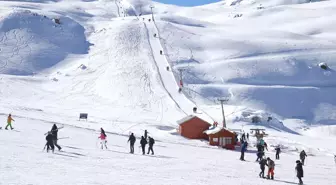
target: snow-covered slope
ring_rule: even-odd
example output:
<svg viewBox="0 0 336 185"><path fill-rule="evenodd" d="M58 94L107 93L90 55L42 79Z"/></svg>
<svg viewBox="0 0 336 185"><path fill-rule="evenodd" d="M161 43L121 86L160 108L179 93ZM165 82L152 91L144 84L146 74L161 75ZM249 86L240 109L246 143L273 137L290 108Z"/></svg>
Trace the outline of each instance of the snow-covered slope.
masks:
<svg viewBox="0 0 336 185"><path fill-rule="evenodd" d="M225 1L203 6L189 8L162 4L145 0L85 0L33 1L0 1L0 71L0 120L6 121L6 114L13 113L15 131L0 130L0 143L6 150L0 152L0 167L2 183L12 184L130 184L213 184L224 181L233 184L268 184L258 177L259 165L255 162L255 139L251 138L246 163L238 161L240 151L227 151L208 146L207 141L189 140L176 134L177 120L190 114L195 114L208 121L221 121L221 110L217 98L229 98L225 110L229 129L241 129L248 133L250 128L265 128L270 137L265 138L271 149L265 154L273 158L275 145L281 145L283 153L280 161L276 161L276 179L272 184L296 184L293 169L299 153L304 148L309 154L304 181L308 184L336 184L335 179L332 175L335 170L332 155L336 153L336 148L330 144L334 141L335 105L335 27L330 23L334 22L336 5L334 1L309 2L304 0L253 0ZM154 157L128 155L127 136L132 131L139 138L145 129L157 140ZM45 144L44 133L51 128L51 122L66 126L60 132L60 143L64 148L64 152L58 152L54 155L40 152ZM97 147L97 130L102 127L108 132L109 151L100 151ZM179 93L179 69L183 70L183 93ZM88 121L78 121L78 113L89 113ZM251 123L251 117L261 117L261 123ZM322 61L330 67L326 70L319 68ZM152 19L151 6L153 8L155 23ZM199 107L196 114L192 110L195 106ZM55 18L59 19L61 24L54 23ZM16 160L7 161L8 157Z"/></svg>
<svg viewBox="0 0 336 185"><path fill-rule="evenodd" d="M186 85L185 93L201 102L213 103L217 97L227 97L231 100L229 104L247 106L256 110L263 109L275 115L282 119L293 118L305 119L307 122L325 124L334 123L336 117L320 113L327 108L331 112L335 111L336 99L332 97L336 90L335 73L334 69L336 65L335 60L336 54L335 46L334 27L329 23L335 21L335 12L336 4L332 1L326 1L297 5L308 1L246 1L242 0L233 4L226 1L200 7L189 8L171 7L167 13L158 11L157 24L161 32L162 41L166 48L167 55L175 68L176 73L178 77L177 69L185 69L183 79ZM319 67L320 62L325 62L329 65L329 70L324 70Z"/></svg>

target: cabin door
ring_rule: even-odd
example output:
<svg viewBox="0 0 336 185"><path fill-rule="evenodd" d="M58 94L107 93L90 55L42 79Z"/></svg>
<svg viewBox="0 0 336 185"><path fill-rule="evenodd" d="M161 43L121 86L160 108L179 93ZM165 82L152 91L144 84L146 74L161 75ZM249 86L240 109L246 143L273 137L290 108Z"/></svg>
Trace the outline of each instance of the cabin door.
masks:
<svg viewBox="0 0 336 185"><path fill-rule="evenodd" d="M224 137L220 137L219 140L219 146L224 146L225 144L225 138Z"/></svg>

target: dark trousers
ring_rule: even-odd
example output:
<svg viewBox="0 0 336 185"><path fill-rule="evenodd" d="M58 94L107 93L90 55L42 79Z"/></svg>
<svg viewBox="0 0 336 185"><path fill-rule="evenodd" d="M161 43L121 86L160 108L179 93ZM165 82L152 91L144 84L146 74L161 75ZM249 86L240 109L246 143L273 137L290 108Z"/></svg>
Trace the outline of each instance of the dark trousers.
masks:
<svg viewBox="0 0 336 185"><path fill-rule="evenodd" d="M259 174L260 177L264 178L265 167L263 168L261 168L261 172Z"/></svg>
<svg viewBox="0 0 336 185"><path fill-rule="evenodd" d="M276 153L276 159L279 160L280 159L279 154L280 153Z"/></svg>
<svg viewBox="0 0 336 185"><path fill-rule="evenodd" d="M150 152L151 150L152 154L153 155L154 155L153 146L153 145L149 145L148 152L147 154L151 153Z"/></svg>
<svg viewBox="0 0 336 185"><path fill-rule="evenodd" d="M306 158L301 158L302 165L304 165L305 159Z"/></svg>
<svg viewBox="0 0 336 185"><path fill-rule="evenodd" d="M134 143L132 144L131 142L130 147L130 153L134 153Z"/></svg>
<svg viewBox="0 0 336 185"><path fill-rule="evenodd" d="M51 148L52 152L54 152L54 146L53 142L49 141L51 142L48 142L46 143L47 147L47 151L48 153Z"/></svg>
<svg viewBox="0 0 336 185"><path fill-rule="evenodd" d="M245 160L244 157L244 152L241 152L241 155L240 160Z"/></svg>
<svg viewBox="0 0 336 185"><path fill-rule="evenodd" d="M302 177L298 177L299 181L299 184L303 184Z"/></svg>
<svg viewBox="0 0 336 185"><path fill-rule="evenodd" d="M140 146L142 147L142 152L144 156L145 154L145 145Z"/></svg>
<svg viewBox="0 0 336 185"><path fill-rule="evenodd" d="M57 143L57 139L53 139L53 145L54 145L59 149L57 150L61 150L61 148Z"/></svg>

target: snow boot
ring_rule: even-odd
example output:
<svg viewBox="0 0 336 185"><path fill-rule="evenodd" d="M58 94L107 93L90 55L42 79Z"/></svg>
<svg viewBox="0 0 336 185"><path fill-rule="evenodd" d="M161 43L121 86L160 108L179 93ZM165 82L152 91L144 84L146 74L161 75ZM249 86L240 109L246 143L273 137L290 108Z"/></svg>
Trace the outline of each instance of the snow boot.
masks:
<svg viewBox="0 0 336 185"><path fill-rule="evenodd" d="M271 180L274 180L274 176L271 176Z"/></svg>

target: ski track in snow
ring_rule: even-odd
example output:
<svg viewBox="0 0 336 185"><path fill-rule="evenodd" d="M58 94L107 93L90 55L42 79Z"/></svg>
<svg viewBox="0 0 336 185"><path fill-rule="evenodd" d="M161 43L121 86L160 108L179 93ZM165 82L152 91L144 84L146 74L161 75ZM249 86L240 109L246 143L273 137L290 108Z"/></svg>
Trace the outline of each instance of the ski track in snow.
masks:
<svg viewBox="0 0 336 185"><path fill-rule="evenodd" d="M245 163L239 160L240 148L230 151L207 145L207 141L189 140L178 135L176 121L187 115L194 114L192 108L198 106L197 116L210 122L222 120L217 98L230 97L225 109L227 125L230 129L241 129L248 133L250 128L265 128L269 136L265 138L269 148L265 155L274 158L274 146L282 146L281 160L276 160L275 179L271 184L297 184L294 169L299 152L304 149L308 153L304 179L305 184L327 185L336 183L335 176L325 174L335 174L336 166L333 157L336 153L336 148L332 144L336 135L334 123L336 106L334 99L335 56L335 29L329 24L334 21L335 3L331 1L311 3L307 1L257 0L254 4L247 0L229 1L191 8L168 5L142 0L86 1L35 1L3 1L0 13L0 118L5 124L7 113L12 113L15 120L13 124L15 130L0 130L0 144L3 148L0 153L0 184L35 184L76 184L80 185L103 184L183 184L190 185L227 183L250 185L267 184L271 182L258 177L259 165L256 161L255 139L251 137ZM59 133L59 142L64 151L57 151L53 154L42 151L45 141L45 134L53 124L66 126ZM155 155L141 155L138 141L146 128L156 140ZM108 150L99 149L99 130L102 126L108 135ZM127 140L130 132L135 133L137 140L134 155L130 154ZM179 75L177 71L182 68L186 70L183 75L184 87L182 93L178 93ZM78 121L78 113L89 112L89 121ZM321 62L326 62L331 69L324 71L317 66ZM262 123L250 124L252 116L260 116ZM61 25L56 25L51 19L60 17ZM150 6L154 6L154 22L151 13ZM266 121L269 116L274 120ZM158 54L163 49L163 55Z"/></svg>

